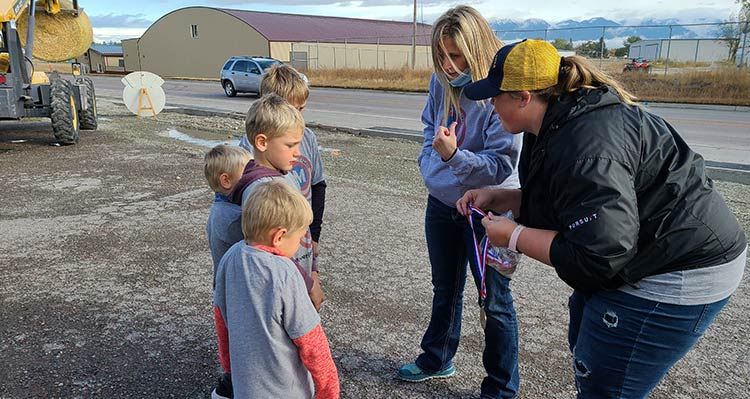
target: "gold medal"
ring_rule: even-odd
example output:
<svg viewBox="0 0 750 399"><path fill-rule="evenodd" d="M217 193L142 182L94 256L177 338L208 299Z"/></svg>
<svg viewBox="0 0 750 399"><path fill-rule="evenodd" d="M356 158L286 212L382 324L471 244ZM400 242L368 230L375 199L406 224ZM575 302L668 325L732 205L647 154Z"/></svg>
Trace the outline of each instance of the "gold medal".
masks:
<svg viewBox="0 0 750 399"><path fill-rule="evenodd" d="M479 317L480 325L484 331L486 329L486 325L487 319L485 311L483 307L481 307L480 310L480 315Z"/></svg>

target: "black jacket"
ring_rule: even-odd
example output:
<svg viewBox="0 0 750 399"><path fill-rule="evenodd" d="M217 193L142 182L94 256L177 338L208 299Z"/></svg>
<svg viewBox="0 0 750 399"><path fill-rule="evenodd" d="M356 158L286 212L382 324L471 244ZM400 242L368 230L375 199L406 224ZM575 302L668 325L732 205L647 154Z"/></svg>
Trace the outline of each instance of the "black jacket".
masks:
<svg viewBox="0 0 750 399"><path fill-rule="evenodd" d="M550 104L538 136L526 134L519 170L523 195L520 222L528 226L559 231L550 248L551 261L559 276L571 287L588 292L616 288L625 283L635 285L642 277L674 271L712 266L728 262L740 254L747 244L744 232L705 172L703 158L691 150L673 128L661 118L638 107L623 104L615 93L604 87L600 89L582 89Z"/></svg>

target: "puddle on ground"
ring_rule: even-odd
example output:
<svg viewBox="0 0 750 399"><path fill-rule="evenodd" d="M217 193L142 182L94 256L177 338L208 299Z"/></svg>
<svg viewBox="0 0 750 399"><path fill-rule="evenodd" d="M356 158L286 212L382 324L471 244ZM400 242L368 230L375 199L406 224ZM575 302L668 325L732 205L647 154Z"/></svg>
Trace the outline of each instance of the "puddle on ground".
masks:
<svg viewBox="0 0 750 399"><path fill-rule="evenodd" d="M239 138L233 135L210 132L193 129L179 128L181 129L170 128L165 134L166 136L189 143L203 146L208 148L212 148L217 145L225 143L233 145L239 145Z"/></svg>
<svg viewBox="0 0 750 399"><path fill-rule="evenodd" d="M335 156L340 155L341 150L340 149L324 147L320 146L319 147L320 152L326 153L330 153Z"/></svg>

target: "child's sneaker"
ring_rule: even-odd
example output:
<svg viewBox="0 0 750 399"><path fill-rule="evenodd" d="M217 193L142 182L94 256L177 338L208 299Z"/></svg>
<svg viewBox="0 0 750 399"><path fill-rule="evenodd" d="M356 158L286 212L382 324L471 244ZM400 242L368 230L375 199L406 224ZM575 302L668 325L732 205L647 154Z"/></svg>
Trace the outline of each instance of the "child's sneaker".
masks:
<svg viewBox="0 0 750 399"><path fill-rule="evenodd" d="M225 373L219 379L215 388L211 394L211 399L233 399L233 388L231 378L231 374Z"/></svg>
<svg viewBox="0 0 750 399"><path fill-rule="evenodd" d="M429 373L420 369L414 362L401 367L397 372L397 377L402 380L410 382L420 382L436 378L447 378L452 376L455 372L455 367L452 365L446 369L435 373Z"/></svg>

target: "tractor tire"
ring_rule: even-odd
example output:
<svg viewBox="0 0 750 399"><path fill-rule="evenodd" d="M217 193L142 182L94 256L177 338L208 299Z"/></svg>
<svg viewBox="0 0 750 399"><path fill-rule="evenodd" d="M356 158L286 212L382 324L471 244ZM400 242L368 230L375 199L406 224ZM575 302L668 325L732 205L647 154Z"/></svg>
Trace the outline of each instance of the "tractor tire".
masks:
<svg viewBox="0 0 750 399"><path fill-rule="evenodd" d="M96 98L93 81L89 78L77 78L77 84L86 86L86 102L87 108L79 111L80 123L80 129L85 130L96 130L98 126L97 117L97 111Z"/></svg>
<svg viewBox="0 0 750 399"><path fill-rule="evenodd" d="M58 78L51 81L51 118L54 136L59 143L65 145L69 145L77 143L80 135L78 115L70 83L62 78Z"/></svg>
<svg viewBox="0 0 750 399"><path fill-rule="evenodd" d="M232 82L228 80L226 80L223 84L223 86L226 96L230 97L234 97L238 94Z"/></svg>

